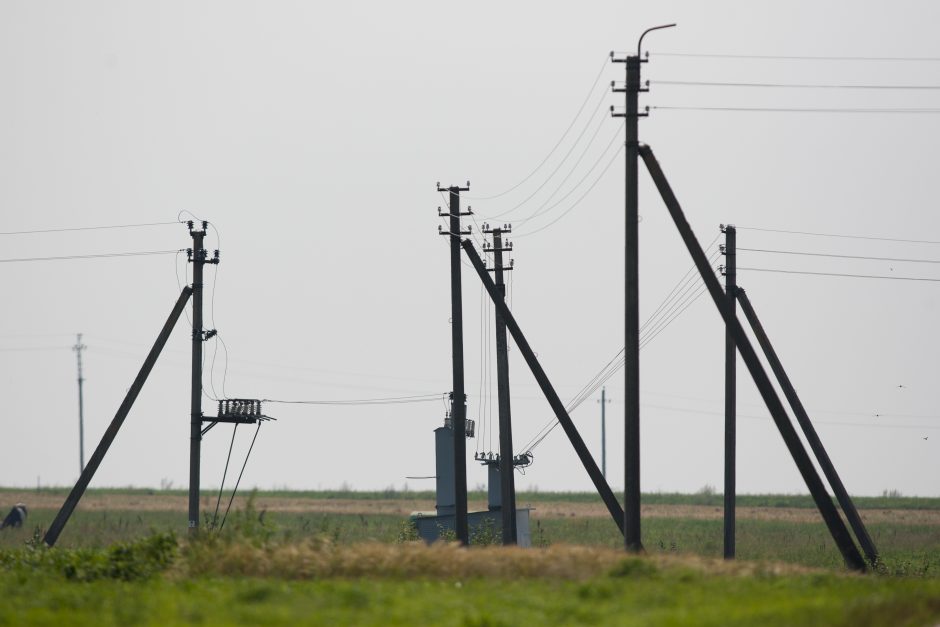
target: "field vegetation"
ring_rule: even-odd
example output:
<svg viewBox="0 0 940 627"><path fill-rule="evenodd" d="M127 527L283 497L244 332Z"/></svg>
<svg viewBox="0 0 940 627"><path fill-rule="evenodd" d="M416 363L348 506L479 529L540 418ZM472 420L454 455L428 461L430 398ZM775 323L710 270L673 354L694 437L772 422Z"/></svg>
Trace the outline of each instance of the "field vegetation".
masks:
<svg viewBox="0 0 940 627"><path fill-rule="evenodd" d="M160 498L184 496L178 492L96 490L75 514L54 550L43 547L40 536L56 512L54 507L31 508L27 527L0 531L0 624L451 624L455 625L564 624L740 624L929 625L940 621L940 532L929 500L888 497L858 502L884 559L865 577L847 573L822 523L807 510L808 496L741 497L754 510L738 523L738 561L721 561L720 495L645 495L643 500L670 499L642 522L646 555L626 556L620 549L620 536L610 519L575 506L567 516L565 504L590 503L593 495L530 493L518 498L535 506L532 531L534 550L489 545L495 536L477 538L479 546L464 549L443 542L430 547L416 541L405 514L332 511L336 503L424 502L422 493L333 494L264 492L239 502L222 531L205 528L195 537L177 535L185 520L185 509L153 506ZM0 490L0 503L37 500L36 491ZM62 501L66 492L48 491L39 502ZM777 511L780 517L759 513L760 508ZM204 511L215 505L206 495Z"/></svg>

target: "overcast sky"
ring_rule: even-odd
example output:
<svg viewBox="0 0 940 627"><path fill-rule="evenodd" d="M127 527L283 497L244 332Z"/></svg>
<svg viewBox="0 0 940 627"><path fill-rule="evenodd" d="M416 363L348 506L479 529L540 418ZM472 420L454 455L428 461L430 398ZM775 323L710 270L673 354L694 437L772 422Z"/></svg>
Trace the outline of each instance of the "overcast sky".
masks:
<svg viewBox="0 0 940 627"><path fill-rule="evenodd" d="M657 107L640 125L641 139L653 147L703 246L715 241L721 223L737 223L739 248L940 261L940 244L794 235L764 229L939 242L940 114L896 112L910 108L940 110L940 90L675 85L667 81L940 87L937 4L929 2L644 3L430 2L4 2L0 4L0 232L143 223L171 223L150 227L0 236L1 259L178 249L191 246L181 210L213 222L206 246L221 249L222 264L207 268L207 328L217 328L229 351L207 341L206 394L290 400L356 399L445 393L451 388L449 266L446 238L439 237L435 186L471 182L475 242L485 220L514 223L513 311L564 401L573 397L623 346L623 134L607 109L624 101L608 89L625 67L607 62L609 51L635 50L638 35L648 26L677 21L680 27L648 36L642 105ZM939 269L936 264L741 251L740 267L934 279L930 282L741 271L739 275L850 493L940 494ZM86 459L107 427L186 279L185 255L1 263L0 372L4 406L0 485L69 485L78 477L75 333L84 332ZM347 407L268 404L265 411L279 420L262 427L242 483L248 487L433 489L433 481L405 479L434 474L433 429L443 421L444 403ZM643 491L692 491L722 484L724 333L708 296L697 299L641 351ZM189 444L189 331L182 320L92 485L186 486ZM738 484L740 493L807 491L742 364L739 368ZM640 172L641 319L648 318L692 265L646 172ZM495 385L481 385L488 310L475 275L463 268L468 415L479 423L469 452L496 450ZM519 489L588 490L591 483L559 428L534 450L536 462L516 481ZM553 416L517 351L510 353L516 452ZM608 474L615 489L623 487L623 371L608 381ZM219 486L232 429L218 426L204 439L203 487ZM584 439L600 458L599 392L573 414ZM713 111L701 107L893 110L889 113ZM244 459L254 428L236 433L233 467ZM702 54L857 58L852 60L709 57ZM470 488L485 482L485 469L469 461Z"/></svg>

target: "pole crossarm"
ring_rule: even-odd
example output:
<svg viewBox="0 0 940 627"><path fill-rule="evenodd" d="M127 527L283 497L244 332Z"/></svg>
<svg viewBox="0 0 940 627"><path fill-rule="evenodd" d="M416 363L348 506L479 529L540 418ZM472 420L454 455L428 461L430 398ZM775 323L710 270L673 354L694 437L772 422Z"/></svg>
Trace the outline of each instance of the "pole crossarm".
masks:
<svg viewBox="0 0 940 627"><path fill-rule="evenodd" d="M873 565L879 561L878 552L857 510L814 427L810 418L787 374L758 317L743 288L737 288L736 297L761 348L791 407L808 443L825 475L869 562Z"/></svg>
<svg viewBox="0 0 940 627"><path fill-rule="evenodd" d="M98 445L69 495L44 536L43 541L49 548L54 545L84 493L126 418L162 351L172 331L193 291L190 286L185 286L133 383Z"/></svg>
<svg viewBox="0 0 940 627"><path fill-rule="evenodd" d="M750 341L737 318L730 318L724 292L709 264L706 256L685 217L683 211L650 147L646 145L640 145L639 152L715 304L726 324L730 326L737 348L755 383L828 528L848 568L865 572L866 564L810 459Z"/></svg>
<svg viewBox="0 0 940 627"><path fill-rule="evenodd" d="M548 378L511 312L503 299L497 286L486 270L485 264L469 240L463 240L462 246L496 308L497 315L501 317L536 380L564 430L584 467L618 527L623 532L624 512L612 490L601 472Z"/></svg>

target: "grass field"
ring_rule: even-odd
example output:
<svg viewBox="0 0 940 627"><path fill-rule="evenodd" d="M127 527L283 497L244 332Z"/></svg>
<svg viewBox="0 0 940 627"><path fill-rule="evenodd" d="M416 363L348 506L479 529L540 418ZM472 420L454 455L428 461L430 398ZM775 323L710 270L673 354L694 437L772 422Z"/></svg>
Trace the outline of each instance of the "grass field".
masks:
<svg viewBox="0 0 940 627"><path fill-rule="evenodd" d="M507 625L533 621L537 624L773 624L927 625L940 623L940 500L899 498L859 499L859 508L884 559L877 572L864 576L848 574L808 496L740 496L736 562L721 561L720 495L644 495L643 539L648 554L640 558L624 556L618 531L591 494L520 493L519 502L533 504L533 549L430 547L408 541L407 510L433 508L433 494L409 492L331 493L264 492L238 503L223 532L204 532L194 541L179 535L185 524L185 494L143 490L90 490L53 551L39 547L35 539L51 520L66 490L0 490L0 503L33 502L27 527L0 532L0 624L403 624ZM211 513L216 501L206 494L202 509Z"/></svg>

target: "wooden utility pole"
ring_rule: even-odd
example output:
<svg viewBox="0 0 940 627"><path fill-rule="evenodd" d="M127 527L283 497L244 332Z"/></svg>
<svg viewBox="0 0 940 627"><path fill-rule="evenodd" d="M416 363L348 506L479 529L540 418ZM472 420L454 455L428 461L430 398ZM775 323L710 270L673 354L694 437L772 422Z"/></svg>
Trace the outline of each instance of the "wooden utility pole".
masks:
<svg viewBox="0 0 940 627"><path fill-rule="evenodd" d="M726 323L725 328L725 432L724 501L724 559L735 559L736 519L736 369L737 352L731 323ZM736 228L732 225L722 226L725 236L724 254L726 258L724 267L727 316L726 320L736 320Z"/></svg>
<svg viewBox="0 0 940 627"><path fill-rule="evenodd" d="M516 505L514 483L514 461L511 426L511 411L509 381L508 350L506 323L497 311L495 318L496 336L498 401L499 415L499 466L501 493L501 505L502 537L504 545L516 544L517 538ZM493 246L484 250L493 253L495 283L501 298L505 303L506 290L504 278L504 272L513 270L512 263L504 267L503 252L512 252L512 243L504 243L502 234L511 232L511 225L505 225L501 228L490 229L485 225L483 231L493 233Z"/></svg>
<svg viewBox="0 0 940 627"><path fill-rule="evenodd" d="M466 467L466 397L464 383L462 305L461 260L461 236L470 233L461 231L461 216L471 213L460 213L460 192L469 190L469 181L466 187L452 186L448 188L441 188L439 182L437 188L439 192L448 192L449 231L440 233L450 236L450 260L452 319L452 376L453 382L451 415L454 434L455 528L457 541L463 545L469 545L469 536Z"/></svg>
<svg viewBox="0 0 940 627"><path fill-rule="evenodd" d="M203 342L207 339L203 329L203 307L204 267L206 263L218 264L218 250L214 258L209 259L208 252L203 248L208 221L201 221L201 230L194 230L194 222L189 220L188 225L193 242L193 247L189 252L189 260L193 265L192 297L193 301L192 332L191 391L191 421L188 526L190 533L198 532L199 525L199 510L201 449L203 414L201 405L202 395L202 356Z"/></svg>
<svg viewBox="0 0 940 627"><path fill-rule="evenodd" d="M627 551L636 552L642 551L640 519L640 377L639 354L638 225L638 171L639 151L638 128L639 118L649 114L640 112L638 102L639 94L648 90L641 87L641 63L648 61L641 58L642 40L649 32L675 26L668 24L647 29L639 38L636 55L618 59L611 52L611 61L626 64L626 81L623 89L613 88L614 92L625 93L625 112L613 116L625 118L626 137L625 198L625 407L624 453L625 473L624 492L624 544Z"/></svg>

